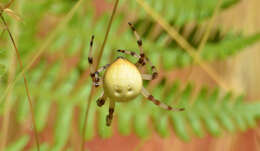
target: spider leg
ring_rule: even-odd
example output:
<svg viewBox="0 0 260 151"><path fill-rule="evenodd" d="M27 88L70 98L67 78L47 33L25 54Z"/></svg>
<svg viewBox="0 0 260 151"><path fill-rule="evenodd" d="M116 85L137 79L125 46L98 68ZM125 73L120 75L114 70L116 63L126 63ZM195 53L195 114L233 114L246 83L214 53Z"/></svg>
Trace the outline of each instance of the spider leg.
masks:
<svg viewBox="0 0 260 151"><path fill-rule="evenodd" d="M135 52L121 49L117 50L117 51L125 54L130 55L134 57L139 59L137 63L136 64L137 67L143 66L147 63L142 59L141 58L141 56ZM141 59L141 61L139 60Z"/></svg>
<svg viewBox="0 0 260 151"><path fill-rule="evenodd" d="M146 73L145 76L142 76L144 80L153 80L158 77L158 73L156 67L153 65L152 64L148 58L146 56L145 59L149 64L150 65L152 70L152 74L148 76ZM139 59L141 58L141 56L135 52L126 50L118 49L120 50L116 50L119 52L130 55ZM136 65L139 67L141 66L139 65L143 66L147 64L146 63L145 61L141 62L138 61Z"/></svg>
<svg viewBox="0 0 260 151"><path fill-rule="evenodd" d="M94 86L97 87L101 85L102 83L102 82L100 78L99 73L100 73L106 69L110 64L105 64L107 65L103 66L97 70L97 71L92 74L91 75L93 83L94 81Z"/></svg>
<svg viewBox="0 0 260 151"><path fill-rule="evenodd" d="M92 35L90 43L90 48L88 56L88 60L90 67L90 75L92 79L92 80L94 83L95 87L98 87L99 85L99 73L94 71L95 70L93 64L93 54L92 56L93 47L94 35Z"/></svg>
<svg viewBox="0 0 260 151"><path fill-rule="evenodd" d="M110 99L109 109L109 113L106 117L106 125L109 126L110 126L112 122L113 116L115 105L115 101L111 100Z"/></svg>
<svg viewBox="0 0 260 151"><path fill-rule="evenodd" d="M141 91L142 95L148 99L148 100L152 102L156 105L166 110L175 111L182 111L185 109L183 108L174 108L156 99L143 87Z"/></svg>
<svg viewBox="0 0 260 151"><path fill-rule="evenodd" d="M102 83L99 78L99 73L106 69L109 65L109 64L106 65L102 67L95 72L94 73L93 58L92 54L93 48L94 35L92 35L90 43L90 48L88 56L88 61L90 65L90 75L92 79L93 83L94 81L94 86L97 87Z"/></svg>
<svg viewBox="0 0 260 151"><path fill-rule="evenodd" d="M142 45L142 41L140 37L132 23L128 22L130 23L128 23L130 27L134 33L135 36L137 40L137 44L140 50L140 57L138 61L138 62L141 66L145 61L145 57Z"/></svg>
<svg viewBox="0 0 260 151"><path fill-rule="evenodd" d="M93 54L92 56L93 47L94 35L92 35L90 43L90 48L88 56L88 61L90 65L90 74L93 75L94 75L94 71L93 60Z"/></svg>
<svg viewBox="0 0 260 151"><path fill-rule="evenodd" d="M96 101L98 106L100 107L104 105L105 103L105 101L107 98L104 93L104 91L103 91L101 96L99 97L97 101Z"/></svg>
<svg viewBox="0 0 260 151"><path fill-rule="evenodd" d="M141 74L143 80L152 80L153 79L152 75L148 74Z"/></svg>
<svg viewBox="0 0 260 151"><path fill-rule="evenodd" d="M148 58L148 57L145 56L142 45L142 41L140 37L132 23L128 22L130 23L128 23L134 33L135 37L136 37L138 46L140 50L140 57L137 64L138 68L140 65L143 66L146 64L147 61L150 65L152 70L152 78L151 80L155 79L158 75L157 69L152 64Z"/></svg>
<svg viewBox="0 0 260 151"><path fill-rule="evenodd" d="M158 76L158 72L156 68L150 61L147 57L145 57L148 63L150 64L152 72L151 77L150 81L151 80L153 80L157 78Z"/></svg>
<svg viewBox="0 0 260 151"><path fill-rule="evenodd" d="M158 77L158 73L157 70L155 66L152 66L151 68L152 70L152 74L142 74L142 79L145 80L153 80L157 78Z"/></svg>
<svg viewBox="0 0 260 151"><path fill-rule="evenodd" d="M116 51L129 55L130 55L139 59L140 57L140 55L135 52L126 50L125 50L120 49Z"/></svg>
<svg viewBox="0 0 260 151"><path fill-rule="evenodd" d="M144 52L143 51L142 45L142 41L140 37L132 23L128 22L130 23L128 23L130 27L134 33L135 37L136 37L138 46L140 50L140 54L141 56Z"/></svg>

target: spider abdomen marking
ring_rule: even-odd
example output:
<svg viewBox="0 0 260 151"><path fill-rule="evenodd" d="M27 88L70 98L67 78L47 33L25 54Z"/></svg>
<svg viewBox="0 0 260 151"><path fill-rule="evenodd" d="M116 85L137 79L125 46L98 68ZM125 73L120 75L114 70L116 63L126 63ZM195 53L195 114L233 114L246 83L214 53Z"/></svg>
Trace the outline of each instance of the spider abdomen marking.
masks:
<svg viewBox="0 0 260 151"><path fill-rule="evenodd" d="M104 91L107 96L111 99L115 101L124 102L129 101L133 99L138 95L140 94L142 87L143 83L142 82L142 78L140 73L136 66L127 60L128 59L119 58L116 61L109 66L104 75Z"/></svg>

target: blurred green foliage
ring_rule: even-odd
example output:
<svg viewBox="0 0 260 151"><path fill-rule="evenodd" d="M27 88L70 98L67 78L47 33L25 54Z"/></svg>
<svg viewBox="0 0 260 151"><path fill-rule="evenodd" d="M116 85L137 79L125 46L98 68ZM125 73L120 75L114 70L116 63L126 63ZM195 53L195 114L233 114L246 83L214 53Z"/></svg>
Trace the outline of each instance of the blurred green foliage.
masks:
<svg viewBox="0 0 260 151"><path fill-rule="evenodd" d="M74 88L88 67L87 58L89 46L88 45L91 35L95 35L95 49L99 47L103 39L110 12L106 12L97 18L94 15L95 7L88 1L81 7L62 31L57 34L55 38L31 69L26 74L29 81L29 87L35 103L35 114L37 130L42 132L46 126L53 102L57 105L57 112L54 131L54 145L41 144L42 150L60 150L67 142L70 135L70 129L75 107L79 107L80 111L78 123L78 130L82 128L86 99L89 94L92 82L88 79L80 88ZM234 96L230 93L220 97L219 89L213 90L206 88L201 89L200 93L193 100L191 97L194 85L189 84L183 91L180 87L180 82L176 81L168 88L163 81L153 89L153 95L167 104L180 107L185 107L186 112L170 112L164 111L140 97L129 103L116 105L116 119L113 124L117 126L119 132L123 135L128 135L134 131L141 138L148 137L153 128L161 137L167 137L172 129L182 140L189 141L192 135L202 137L209 133L214 136L219 136L224 130L232 133L242 131L255 126L260 114L259 110L260 102L250 103L244 102L243 97ZM120 0L120 7L129 7L118 12L113 24L101 63L103 65L116 56L115 49L122 49L138 51L135 38L127 25L129 15L134 15L136 19L130 21L134 23L137 29L143 36L145 52L157 67L161 62L163 70L169 71L193 64L193 59L173 40L165 42L169 37L165 31L161 30L155 37L151 36L157 25L134 1L126 1ZM5 16L11 24L18 24L18 30L13 34L16 38L18 47L23 61L25 65L31 61L31 57L44 42L46 36L55 30L55 26L71 9L78 2L70 0L64 1L60 0L56 1L49 0L39 1L30 0L30 2L22 0L19 4L20 12L24 22L15 22L9 17ZM202 24L212 16L217 0L186 0L184 5L182 0L165 0L161 1L155 0L149 0L148 3L172 25L178 28L181 35L197 49L202 37L196 35L204 33ZM209 62L215 60L225 59L255 43L260 39L260 32L247 36L232 31L223 32L220 24L211 34L201 54L202 59ZM92 100L85 137L90 140L97 134L103 138L107 138L113 135L112 128L105 126L105 117L108 111L107 103L103 108L98 108ZM15 85L12 91L16 105L16 119L19 124L23 124L29 116L29 109L23 83L20 79ZM0 73L1 81L0 88L2 93L7 86L7 74L6 69L9 65L9 51L13 51L7 33L1 36L0 59ZM15 142L8 145L8 151L22 149L28 141L28 136L23 136ZM224 10L236 4L239 0L223 0L220 10ZM3 100L0 100L0 108L4 107ZM95 95L95 100L100 94L100 90ZM194 24L192 28L187 28L190 23ZM128 59L135 61L132 57ZM0 109L1 116L3 111ZM19 73L21 69L16 72Z"/></svg>

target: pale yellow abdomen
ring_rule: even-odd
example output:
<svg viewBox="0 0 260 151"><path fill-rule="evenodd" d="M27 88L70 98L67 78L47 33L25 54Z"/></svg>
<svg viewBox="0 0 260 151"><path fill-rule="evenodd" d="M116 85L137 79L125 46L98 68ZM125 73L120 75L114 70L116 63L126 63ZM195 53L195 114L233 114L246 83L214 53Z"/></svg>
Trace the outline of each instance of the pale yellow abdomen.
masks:
<svg viewBox="0 0 260 151"><path fill-rule="evenodd" d="M115 101L123 102L132 100L133 99L138 95L140 94L142 87L143 83L142 82L142 78L140 73L136 66L127 60L125 59L119 58L113 63L109 66L105 73L103 81L104 83L104 91L106 96Z"/></svg>

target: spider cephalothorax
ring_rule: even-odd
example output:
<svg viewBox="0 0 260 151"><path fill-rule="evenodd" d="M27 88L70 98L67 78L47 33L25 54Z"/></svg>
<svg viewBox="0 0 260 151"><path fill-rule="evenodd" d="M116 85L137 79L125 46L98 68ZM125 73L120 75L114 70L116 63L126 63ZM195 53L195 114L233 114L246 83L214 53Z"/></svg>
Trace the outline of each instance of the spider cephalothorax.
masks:
<svg viewBox="0 0 260 151"><path fill-rule="evenodd" d="M135 36L137 39L137 43L140 50L140 55L134 52L129 51L125 50L116 50L119 52L127 54L132 56L138 58L138 63L134 64L122 57L118 57L113 63L105 65L99 69L95 72L93 68L92 48L93 44L94 36L91 38L89 55L88 59L90 66L91 77L94 83L95 87L103 85L104 90L101 97L97 101L97 105L100 106L104 105L105 101L108 97L110 101L109 110L106 121L108 127L111 123L115 106L115 102L126 102L132 100L140 94L140 93L149 100L155 104L167 110L180 111L184 108L174 108L161 102L153 97L143 86L143 80L151 80L155 79L158 75L158 73L156 69L145 55L143 51L142 45L142 41L140 37L131 23L128 23L133 31ZM152 74L142 74L139 69L141 67L146 65L147 63L151 66ZM99 73L105 70L106 69L103 77L100 80Z"/></svg>

